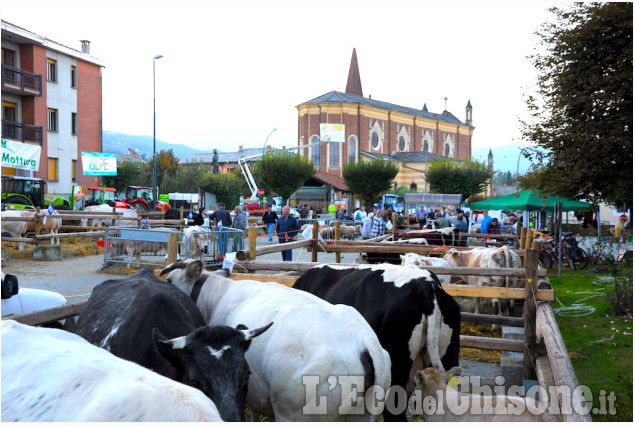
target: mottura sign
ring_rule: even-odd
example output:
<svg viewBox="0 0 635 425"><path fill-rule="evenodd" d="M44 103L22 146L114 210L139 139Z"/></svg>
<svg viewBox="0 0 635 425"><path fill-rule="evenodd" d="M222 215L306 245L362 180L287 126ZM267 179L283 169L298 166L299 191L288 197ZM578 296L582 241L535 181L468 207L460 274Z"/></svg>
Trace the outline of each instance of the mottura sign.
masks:
<svg viewBox="0 0 635 425"><path fill-rule="evenodd" d="M5 139L1 139L1 163L2 167L7 167L16 168L34 171L38 171L41 151L41 147L25 143L21 143L10 141Z"/></svg>

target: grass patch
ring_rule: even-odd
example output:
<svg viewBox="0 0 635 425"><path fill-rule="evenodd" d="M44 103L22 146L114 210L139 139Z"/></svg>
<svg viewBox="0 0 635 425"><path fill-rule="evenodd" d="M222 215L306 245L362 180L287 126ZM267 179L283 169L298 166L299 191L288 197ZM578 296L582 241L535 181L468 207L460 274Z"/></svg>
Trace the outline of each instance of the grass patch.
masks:
<svg viewBox="0 0 635 425"><path fill-rule="evenodd" d="M633 416L633 326L632 313L623 316L615 314L608 295L614 293L614 280L610 273L600 274L587 270L573 270L563 269L561 278L557 278L557 273L550 273L549 278L556 293L557 299L553 306L556 313L556 318L580 385L587 385L593 394L594 408L598 407L601 395L615 393L615 413L590 413L594 421L619 421L632 422ZM632 265L623 272L632 276Z"/></svg>

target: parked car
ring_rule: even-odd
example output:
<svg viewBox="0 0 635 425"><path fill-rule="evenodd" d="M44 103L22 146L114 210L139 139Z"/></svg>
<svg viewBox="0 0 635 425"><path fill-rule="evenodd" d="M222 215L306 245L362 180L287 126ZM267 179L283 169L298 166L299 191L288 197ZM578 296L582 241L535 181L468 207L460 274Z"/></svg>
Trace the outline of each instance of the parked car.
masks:
<svg viewBox="0 0 635 425"><path fill-rule="evenodd" d="M17 276L0 272L1 276L1 316L4 317L23 314L65 305L69 302L62 294L46 290L27 288L19 288ZM49 326L62 327L62 323L55 323Z"/></svg>

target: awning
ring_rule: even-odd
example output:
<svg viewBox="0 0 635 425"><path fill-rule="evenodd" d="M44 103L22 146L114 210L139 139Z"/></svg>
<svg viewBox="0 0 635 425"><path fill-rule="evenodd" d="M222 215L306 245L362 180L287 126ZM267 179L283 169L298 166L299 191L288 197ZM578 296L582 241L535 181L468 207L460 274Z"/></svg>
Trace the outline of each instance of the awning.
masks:
<svg viewBox="0 0 635 425"><path fill-rule="evenodd" d="M297 199L304 200L325 200L327 197L327 187L302 187L293 195L291 196Z"/></svg>
<svg viewBox="0 0 635 425"><path fill-rule="evenodd" d="M404 196L404 204L407 205L417 204L434 205L455 205L460 206L461 202L462 194L448 194L426 193L406 193Z"/></svg>
<svg viewBox="0 0 635 425"><path fill-rule="evenodd" d="M470 206L472 210L504 210L527 211L546 211L553 212L555 203L562 202L563 211L576 211L585 209L590 210L597 211L598 207L592 204L564 197L542 196L536 191L531 191L527 190L513 194L500 197L477 202L473 202Z"/></svg>

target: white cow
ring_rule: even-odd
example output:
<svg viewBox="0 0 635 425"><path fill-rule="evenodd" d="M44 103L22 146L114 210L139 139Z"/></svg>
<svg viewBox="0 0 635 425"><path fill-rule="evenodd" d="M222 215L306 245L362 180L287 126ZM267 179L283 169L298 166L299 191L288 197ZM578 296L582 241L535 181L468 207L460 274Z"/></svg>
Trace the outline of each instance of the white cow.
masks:
<svg viewBox="0 0 635 425"><path fill-rule="evenodd" d="M79 220L81 226L94 226L107 227L112 225L112 219L93 219L83 218ZM94 205L86 207L83 211L86 212L112 213L113 208L107 204L103 204L99 205ZM124 227L138 227L138 223L133 220L115 220L115 226ZM136 211L125 208L116 208L115 212L122 213L122 217L137 217Z"/></svg>
<svg viewBox="0 0 635 425"><path fill-rule="evenodd" d="M27 223L24 221L6 221L2 220L0 230L1 228L1 233L9 233L13 237L19 238L23 238L27 231ZM15 217L24 218L23 212L16 210L7 210L1 212L1 218L10 217ZM18 250L23 252L24 248L24 242L18 242Z"/></svg>
<svg viewBox="0 0 635 425"><path fill-rule="evenodd" d="M385 389L389 387L391 370L389 355L381 346L374 331L355 309L342 305L333 305L306 292L293 289L274 282L235 281L217 274L208 274L205 281L201 261L187 260L166 267L161 274L169 273L167 280L197 300L197 304L208 324L236 326L240 323L250 326L254 323L275 322L269 331L253 341L245 356L252 372L249 381L247 404L255 411L279 421L304 421L367 420L373 417L364 409L360 412L346 405L346 400L360 400L364 405L364 390L373 385L378 385ZM362 388L353 390L345 384L347 376L365 377ZM368 404L375 401L371 391L366 393Z"/></svg>
<svg viewBox="0 0 635 425"><path fill-rule="evenodd" d="M423 415L426 422L542 422L557 421L554 417L547 412L548 404L518 395L468 393L459 391L461 368L455 367L446 372L442 372L430 367L416 373L414 380L416 389L413 397L421 408L422 412L415 412Z"/></svg>
<svg viewBox="0 0 635 425"><path fill-rule="evenodd" d="M461 267L498 268L522 268L521 258L506 246L498 248L475 248L471 250L458 251L454 248L449 250L443 258L448 262L451 267ZM518 277L494 276L467 276L466 278L468 285L481 286L508 287L519 287ZM495 311L498 315L502 315L498 298L492 299ZM479 313L479 299L476 297L475 309L475 313ZM498 328L494 324L493 329Z"/></svg>
<svg viewBox="0 0 635 425"><path fill-rule="evenodd" d="M205 246L210 243L211 232L207 229L200 226L190 226L185 229L185 240L189 242L190 250L190 258L194 258L202 261Z"/></svg>
<svg viewBox="0 0 635 425"><path fill-rule="evenodd" d="M214 403L199 390L172 380L136 364L119 358L105 350L94 346L75 334L55 329L32 327L9 320L2 321L1 372L2 376L1 397L2 421L39 422L63 422L158 421L163 422L222 421Z"/></svg>
<svg viewBox="0 0 635 425"><path fill-rule="evenodd" d="M430 257L424 256L414 253L407 253L404 255L399 255L402 261L402 265L414 265L420 268L425 269L432 267L450 267L450 264L444 259L436 257ZM450 284L451 279L451 275L442 275L436 274L442 285Z"/></svg>
<svg viewBox="0 0 635 425"><path fill-rule="evenodd" d="M62 224L61 214L54 210L52 214L49 214L48 211L43 209L40 213L42 216L38 220L41 227L41 231L51 235L59 234ZM29 210L24 210L23 213L25 217L34 217L37 211ZM36 224L30 221L27 225L27 231L36 231ZM60 243L59 238L51 238L51 245L59 245Z"/></svg>

